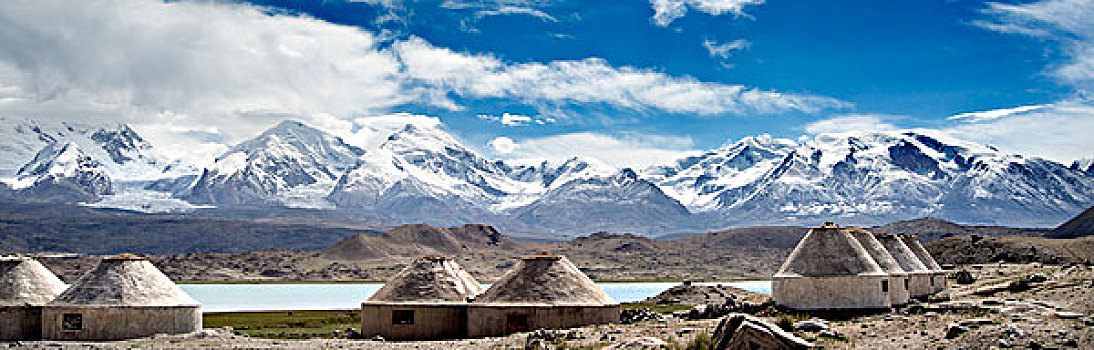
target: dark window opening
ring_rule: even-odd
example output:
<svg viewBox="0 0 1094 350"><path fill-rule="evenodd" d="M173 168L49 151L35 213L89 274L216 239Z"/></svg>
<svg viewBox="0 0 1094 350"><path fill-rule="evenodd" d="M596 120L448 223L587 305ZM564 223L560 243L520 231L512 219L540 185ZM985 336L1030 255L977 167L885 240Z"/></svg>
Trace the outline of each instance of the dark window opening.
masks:
<svg viewBox="0 0 1094 350"><path fill-rule="evenodd" d="M886 293L889 292L889 282L888 280L885 280L881 281L881 286L882 292Z"/></svg>
<svg viewBox="0 0 1094 350"><path fill-rule="evenodd" d="M906 278L903 280L904 284L904 288L906 291L909 290L909 280L910 279Z"/></svg>
<svg viewBox="0 0 1094 350"><path fill-rule="evenodd" d="M929 280L930 286L934 287L933 286L935 285L935 281L933 275L932 278L931 276Z"/></svg>
<svg viewBox="0 0 1094 350"><path fill-rule="evenodd" d="M62 331L82 331L83 329L82 314L62 314Z"/></svg>
<svg viewBox="0 0 1094 350"><path fill-rule="evenodd" d="M393 310L393 314L392 323L398 325L410 325L414 324L414 310Z"/></svg>
<svg viewBox="0 0 1094 350"><path fill-rule="evenodd" d="M528 319L527 314L517 314L507 314L506 321L506 329L507 333L524 332L529 331Z"/></svg>

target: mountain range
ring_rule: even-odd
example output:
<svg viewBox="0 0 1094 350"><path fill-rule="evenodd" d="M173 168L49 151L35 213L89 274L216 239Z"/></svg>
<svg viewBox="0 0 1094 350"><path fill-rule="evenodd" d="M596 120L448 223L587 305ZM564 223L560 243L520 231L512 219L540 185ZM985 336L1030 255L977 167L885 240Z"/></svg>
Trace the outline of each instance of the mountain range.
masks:
<svg viewBox="0 0 1094 350"><path fill-rule="evenodd" d="M235 209L319 210L341 218L381 224L426 223L449 226L486 222L507 231L551 235L570 235L604 231L657 235L755 225L810 225L827 220L867 226L927 216L963 223L1036 227L1055 226L1094 204L1094 163L1086 159L1067 166L1050 160L1007 153L993 147L959 140L931 130L821 134L804 143L762 135L746 138L720 148L702 152L666 164L645 169L618 169L578 156L562 162L519 164L486 158L437 125L409 123L378 129L373 140L347 140L297 121L285 121L229 149L203 168L170 159L127 125L93 125L2 118L0 150L0 197L24 201L59 201L148 212L179 210L229 212Z"/></svg>

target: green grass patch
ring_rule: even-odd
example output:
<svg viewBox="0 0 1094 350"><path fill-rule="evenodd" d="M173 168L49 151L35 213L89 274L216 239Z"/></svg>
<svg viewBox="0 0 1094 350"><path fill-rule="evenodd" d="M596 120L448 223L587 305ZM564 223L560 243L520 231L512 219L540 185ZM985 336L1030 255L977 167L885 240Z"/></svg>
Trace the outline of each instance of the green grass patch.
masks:
<svg viewBox="0 0 1094 350"><path fill-rule="evenodd" d="M361 317L359 310L324 310L322 311L280 311L258 312L213 312L205 313L203 323L205 328L211 328L232 327L237 331L253 337L283 339L330 338L334 331L360 327Z"/></svg>
<svg viewBox="0 0 1094 350"><path fill-rule="evenodd" d="M650 303L623 303L620 305L622 309L626 309L647 308L655 312L665 314L677 311L682 311L691 310L693 306L683 305L673 305Z"/></svg>

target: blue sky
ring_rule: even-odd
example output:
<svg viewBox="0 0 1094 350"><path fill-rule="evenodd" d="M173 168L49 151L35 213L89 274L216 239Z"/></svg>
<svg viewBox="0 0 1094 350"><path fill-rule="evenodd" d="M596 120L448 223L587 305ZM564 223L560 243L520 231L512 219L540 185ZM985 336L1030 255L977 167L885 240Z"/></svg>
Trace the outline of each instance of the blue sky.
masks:
<svg viewBox="0 0 1094 350"><path fill-rule="evenodd" d="M0 80L10 96L0 95L0 112L70 116L74 110L86 115L118 116L167 142L206 145L198 153L212 152L288 117L351 135L361 118L405 112L439 118L448 130L490 156L505 158L559 158L579 152L622 166L643 166L759 133L794 139L821 132L926 128L1064 162L1094 155L1094 140L1077 131L1093 126L1094 110L1087 97L1094 74L1094 7L1089 0L1050 0L1033 2L933 1L654 0L650 1L500 0L468 1L255 1L248 3L164 3L146 0L71 6L15 1L0 9L12 21L0 25L0 51L31 51L0 55ZM117 58L98 67L85 61L88 56ZM52 23L61 14L80 20ZM99 24L120 22L116 32ZM58 44L33 45L33 37Z"/></svg>

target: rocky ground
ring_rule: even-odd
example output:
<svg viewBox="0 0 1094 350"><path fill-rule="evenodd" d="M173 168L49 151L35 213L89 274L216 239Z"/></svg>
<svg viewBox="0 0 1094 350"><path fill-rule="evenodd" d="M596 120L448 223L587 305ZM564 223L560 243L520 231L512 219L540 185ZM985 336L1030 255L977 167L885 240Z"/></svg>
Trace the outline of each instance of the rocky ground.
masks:
<svg viewBox="0 0 1094 350"><path fill-rule="evenodd" d="M738 307L735 311L748 311L772 323L794 330L796 335L823 347L837 349L896 349L1089 348L1094 347L1094 293L1094 267L1079 265L1069 266L1033 264L1005 264L965 265L958 267L969 272L977 281L966 285L951 283L951 289L930 301L916 304L884 314L809 320L814 316L798 313L785 313L765 306L747 310ZM630 324L589 326L570 330L523 333L505 337L437 342L380 342L368 340L318 339L295 341L260 339L237 335L229 330L207 330L197 334L157 337L119 342L99 343L36 342L7 344L11 346L31 348L87 348L110 349L138 348L328 348L407 349L468 349L499 348L516 349L532 347L605 348L637 347L656 348L683 348L692 345L699 349L717 324L717 318L690 320L685 312L648 318ZM713 291L702 287L669 291L648 301L656 303L665 298L691 303L712 300L729 292L740 306L756 297L729 290Z"/></svg>

